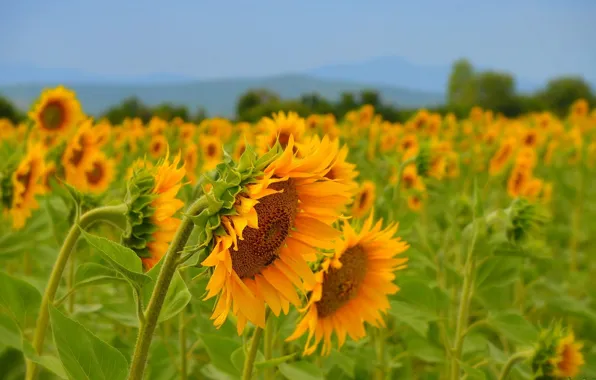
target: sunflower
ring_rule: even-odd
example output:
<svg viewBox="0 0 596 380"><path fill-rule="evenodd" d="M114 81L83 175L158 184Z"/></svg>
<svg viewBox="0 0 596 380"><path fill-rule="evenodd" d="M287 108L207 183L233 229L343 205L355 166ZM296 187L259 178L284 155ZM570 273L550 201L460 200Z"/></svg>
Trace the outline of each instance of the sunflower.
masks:
<svg viewBox="0 0 596 380"><path fill-rule="evenodd" d="M512 137L502 142L502 143L491 159L489 166L489 174L493 176L499 174L512 156L515 150L516 144L516 140Z"/></svg>
<svg viewBox="0 0 596 380"><path fill-rule="evenodd" d="M208 171L216 167L221 160L223 156L223 152L221 148L221 141L218 137L212 136L202 135L199 140L202 150L203 166L202 171Z"/></svg>
<svg viewBox="0 0 596 380"><path fill-rule="evenodd" d="M165 136L161 134L157 134L153 136L149 144L149 151L150 155L154 158L159 158L165 156L168 145L168 142Z"/></svg>
<svg viewBox="0 0 596 380"><path fill-rule="evenodd" d="M529 165L519 162L513 169L508 180L507 185L507 190L509 195L514 198L519 196L523 194L531 178L532 178L531 168Z"/></svg>
<svg viewBox="0 0 596 380"><path fill-rule="evenodd" d="M412 211L417 212L421 210L423 206L423 201L422 194L418 192L410 193L407 197L407 202L408 208Z"/></svg>
<svg viewBox="0 0 596 380"><path fill-rule="evenodd" d="M189 143L186 147L183 159L187 177L191 183L195 183L197 176L197 172L199 156L198 155L198 149L197 145L193 143Z"/></svg>
<svg viewBox="0 0 596 380"><path fill-rule="evenodd" d="M31 215L31 210L39 208L39 204L35 198L36 196L45 192L45 188L42 181L45 171L44 153L43 146L39 143L29 145L26 155L22 160L12 175L12 189L10 214L12 215L13 229L19 229L23 227L26 221Z"/></svg>
<svg viewBox="0 0 596 380"><path fill-rule="evenodd" d="M572 378L578 375L580 367L585 363L581 350L583 344L576 342L573 332L569 334L561 339L558 344L557 347L556 357L551 359L551 363L555 367L554 374L556 376L564 378Z"/></svg>
<svg viewBox="0 0 596 380"><path fill-rule="evenodd" d="M128 183L128 190L126 202L129 206L129 218L132 227L123 235L123 243L135 251L142 261L147 270L155 266L164 255L180 223L179 219L174 216L185 204L175 197L182 185L182 180L185 175L185 170L184 166L179 167L180 156L177 156L170 164L168 152L164 160L153 168L144 167L142 162L136 163L137 167Z"/></svg>
<svg viewBox="0 0 596 380"><path fill-rule="evenodd" d="M360 232L356 233L348 223L344 224L343 239L336 242L333 256L324 259L315 275L315 283L311 286L307 305L303 310L304 314L295 331L285 340L290 341L297 339L308 331L308 335L304 351L305 355L312 354L322 340L322 355L330 354L332 346L332 333L336 334L338 347L343 346L347 335L356 341L366 336L364 322L377 326L384 326L383 315L389 308L388 295L396 293L399 289L393 282L396 271L406 268L407 258L395 257L408 249L409 244L394 236L398 228L396 223L382 230L382 220L373 225L372 213L364 224Z"/></svg>
<svg viewBox="0 0 596 380"><path fill-rule="evenodd" d="M47 89L43 91L39 100L29 113L30 119L34 121L35 125L42 133L51 134L63 134L76 125L82 120L84 116L79 102L74 92L62 86L59 86L53 89Z"/></svg>
<svg viewBox="0 0 596 380"><path fill-rule="evenodd" d="M286 115L283 111L278 113L274 114L272 118L264 117L259 124L264 130L262 134L257 138L258 149L260 153L266 152L278 142L284 149L288 144L290 136L293 136L294 141L301 141L305 131L306 124L304 119L294 112L290 112Z"/></svg>
<svg viewBox="0 0 596 380"><path fill-rule="evenodd" d="M534 353L531 364L532 370L536 378L545 379L568 379L575 378L579 373L580 369L585 363L584 357L581 351L583 344L576 341L573 333L570 329L562 327L561 323L557 323L542 331L541 332Z"/></svg>
<svg viewBox="0 0 596 380"><path fill-rule="evenodd" d="M208 292L206 299L219 295L212 317L217 328L222 325L230 312L237 316L237 328L240 335L248 321L263 328L265 323L265 304L276 315L289 310L289 304L298 305L300 301L295 288L303 289L305 284L314 284L314 276L307 262L316 260L316 248L332 248L332 242L340 233L330 226L339 218L339 211L350 199L349 189L343 184L324 177L337 153L327 137L318 142L313 139L309 156L300 158L294 155L295 145L291 134L286 149L262 170L263 174L259 176L236 197L235 215L221 216L221 224L226 232L215 237L213 250L201 264L214 269L207 287Z"/></svg>
<svg viewBox="0 0 596 380"><path fill-rule="evenodd" d="M114 177L114 161L107 158L103 152L97 152L92 159L88 169L86 169L84 173L85 175L84 179L86 184L85 189L93 193L102 193L106 191Z"/></svg>
<svg viewBox="0 0 596 380"><path fill-rule="evenodd" d="M92 160L99 151L100 147L100 139L101 135L96 134L93 125L92 119L86 119L79 127L75 134L69 141L62 156L62 165L64 168L66 181L70 184L76 187L85 187L85 172L92 169Z"/></svg>
<svg viewBox="0 0 596 380"><path fill-rule="evenodd" d="M376 187L373 181L364 181L359 189L354 201L352 205L352 217L359 218L365 216L372 208L374 204L375 198L375 193Z"/></svg>

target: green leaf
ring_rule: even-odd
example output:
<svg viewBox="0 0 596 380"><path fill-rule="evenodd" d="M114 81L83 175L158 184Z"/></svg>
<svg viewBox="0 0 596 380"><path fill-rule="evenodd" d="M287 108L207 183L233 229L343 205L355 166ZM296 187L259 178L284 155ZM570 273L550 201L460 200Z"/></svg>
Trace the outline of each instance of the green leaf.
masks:
<svg viewBox="0 0 596 380"><path fill-rule="evenodd" d="M332 350L329 356L325 361L326 373L330 371L335 367L339 368L347 375L352 379L355 375L355 368L356 364L353 358L336 350Z"/></svg>
<svg viewBox="0 0 596 380"><path fill-rule="evenodd" d="M461 367L467 375L467 379L470 380L486 380L486 377L484 373L480 370L472 367L464 363L460 362Z"/></svg>
<svg viewBox="0 0 596 380"><path fill-rule="evenodd" d="M442 363L445 359L445 355L443 351L428 341L424 339L419 338L415 338L407 341L408 351L411 355L429 363Z"/></svg>
<svg viewBox="0 0 596 380"><path fill-rule="evenodd" d="M173 317L183 310L190 301L192 297L185 282L178 271L176 271L169 286L159 317L159 322L165 321ZM150 278L151 282L143 287L142 292L144 303L144 305L148 305L149 302L158 277L163 264L163 260L160 260L147 274Z"/></svg>
<svg viewBox="0 0 596 380"><path fill-rule="evenodd" d="M103 258L105 259L134 286L140 288L147 283L151 282L151 278L147 275L143 273L142 263L139 257L132 250L105 238L93 235L81 230L82 235L89 244L100 252Z"/></svg>
<svg viewBox="0 0 596 380"><path fill-rule="evenodd" d="M23 341L21 346L22 346L23 355L28 359L37 364L43 367L56 375L62 379L68 379L67 374L59 358L58 357L46 354L39 356L35 351L32 345L27 341Z"/></svg>
<svg viewBox="0 0 596 380"><path fill-rule="evenodd" d="M259 361L254 363L254 367L259 370L273 367L277 367L280 364L288 361L294 358L297 354L298 353L294 353L292 354L291 354L279 357L264 361Z"/></svg>
<svg viewBox="0 0 596 380"><path fill-rule="evenodd" d="M428 333L429 322L436 320L436 316L423 310L419 309L408 303L400 301L390 301L391 306L390 313L399 321L406 324L422 337L426 338Z"/></svg>
<svg viewBox="0 0 596 380"><path fill-rule="evenodd" d="M118 273L117 271L109 267L96 263L83 263L77 267L74 284L76 287L80 287L98 283L124 280Z"/></svg>
<svg viewBox="0 0 596 380"><path fill-rule="evenodd" d="M22 340L21 333L19 327L13 319L9 317L5 314L0 314L0 342L8 346L21 350L22 348Z"/></svg>
<svg viewBox="0 0 596 380"><path fill-rule="evenodd" d="M65 238L70 227L70 223L68 217L69 211L65 204L61 200L60 198L52 200L51 198L46 198L46 208L50 217L52 229L57 244L61 245Z"/></svg>
<svg viewBox="0 0 596 380"><path fill-rule="evenodd" d="M511 257L491 257L482 263L477 270L476 281L475 281L477 289L484 290L494 287L502 287L507 286L516 281L519 277L520 259L515 259Z"/></svg>
<svg viewBox="0 0 596 380"><path fill-rule="evenodd" d="M532 344L538 339L538 332L536 328L522 316L514 312L505 312L503 313L491 313L488 317L488 323L505 337L515 342L523 344Z"/></svg>
<svg viewBox="0 0 596 380"><path fill-rule="evenodd" d="M31 284L23 280L11 276L3 272L0 272L0 312L11 318L19 327L23 331L29 324L34 322L41 303L41 296L38 290Z"/></svg>
<svg viewBox="0 0 596 380"><path fill-rule="evenodd" d="M283 376L284 376L289 380L321 380L325 378L322 372L316 365L311 362L305 361L296 361L298 362L287 363L283 363L279 365L279 370Z"/></svg>
<svg viewBox="0 0 596 380"><path fill-rule="evenodd" d="M54 307L49 305L54 341L63 365L69 379L74 380L84 379L91 380L117 380L127 378L128 364L124 356L116 349L98 338L77 322L67 317Z"/></svg>
<svg viewBox="0 0 596 380"><path fill-rule="evenodd" d="M231 359L233 353L239 348L241 348L241 344L236 340L222 337L218 335L204 334L200 334L201 338L205 346L205 348L210 358L213 365L220 370L233 375L240 375L241 372L235 367Z"/></svg>

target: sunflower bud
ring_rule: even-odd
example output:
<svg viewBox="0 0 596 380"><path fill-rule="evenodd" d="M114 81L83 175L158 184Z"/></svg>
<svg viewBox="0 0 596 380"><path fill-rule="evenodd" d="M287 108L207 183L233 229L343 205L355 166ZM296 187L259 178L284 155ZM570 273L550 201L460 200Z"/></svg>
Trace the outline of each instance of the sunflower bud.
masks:
<svg viewBox="0 0 596 380"><path fill-rule="evenodd" d="M185 174L184 167L178 168L179 156L170 164L167 155L165 160L153 168L148 168L141 165L133 174L127 185L127 193L125 201L128 207L128 215L129 227L122 236L122 243L137 253L147 269L153 267L166 252L169 244L173 237L181 221L173 216L183 206L183 202L175 197L182 185L181 181Z"/></svg>
<svg viewBox="0 0 596 380"><path fill-rule="evenodd" d="M415 159L416 166L418 175L425 177L428 175L432 167L432 156L431 152L430 145L426 144L422 144L418 153Z"/></svg>
<svg viewBox="0 0 596 380"><path fill-rule="evenodd" d="M516 244L524 241L541 232L542 228L548 222L549 217L545 210L538 204L530 202L522 198L516 198L505 212L509 220L509 225L506 232L508 238L511 243Z"/></svg>
<svg viewBox="0 0 596 380"><path fill-rule="evenodd" d="M573 332L568 329L564 329L559 322L542 331L537 342L534 355L531 362L532 371L535 380L555 380L573 378L578 375L580 367L584 364L584 358L581 351L583 344L576 342Z"/></svg>

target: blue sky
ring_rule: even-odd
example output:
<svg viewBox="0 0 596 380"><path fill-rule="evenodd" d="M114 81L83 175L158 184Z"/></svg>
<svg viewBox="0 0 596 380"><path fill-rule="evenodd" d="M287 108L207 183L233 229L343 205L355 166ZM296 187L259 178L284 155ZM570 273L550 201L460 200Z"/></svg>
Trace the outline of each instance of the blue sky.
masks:
<svg viewBox="0 0 596 380"><path fill-rule="evenodd" d="M4 2L0 16L0 63L21 63L43 67L74 68L101 74L144 74L154 72L170 72L202 78L256 76L299 71L323 65L357 61L379 56L401 56L414 63L433 65L447 65L460 56L468 57L475 65L511 71L527 79L540 80L557 74L574 73L596 79L596 0L503 0L499 1L427 0L408 1L390 0L304 0L300 1L248 0L221 1L185 0L176 1L138 0L16 0Z"/></svg>

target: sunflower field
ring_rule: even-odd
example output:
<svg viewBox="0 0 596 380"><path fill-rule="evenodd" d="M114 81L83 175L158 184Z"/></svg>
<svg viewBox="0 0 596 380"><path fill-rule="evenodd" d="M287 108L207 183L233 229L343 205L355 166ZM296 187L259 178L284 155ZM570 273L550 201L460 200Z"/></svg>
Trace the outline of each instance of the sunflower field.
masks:
<svg viewBox="0 0 596 380"><path fill-rule="evenodd" d="M61 87L44 90L21 125L0 121L0 379L142 380L197 379L403 379L448 380L596 379L596 112L579 98L562 120L547 112L508 119L476 107L462 120L421 110L404 124L385 122L370 105L350 111L342 121L326 114L303 118L294 113L279 112L252 124L213 117L198 124L174 121L126 119L120 126L86 116L74 92Z"/></svg>

